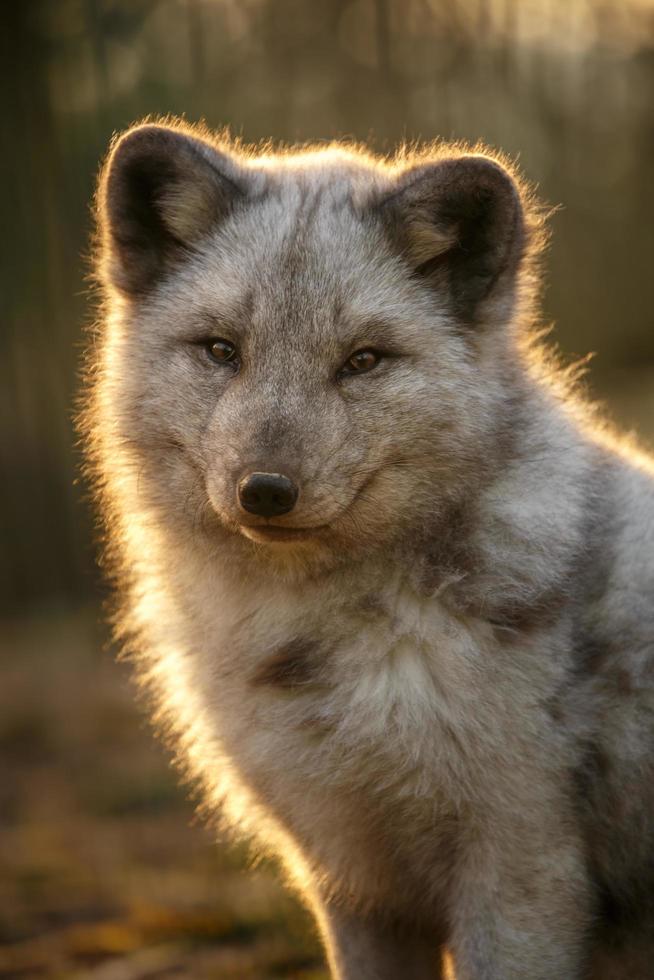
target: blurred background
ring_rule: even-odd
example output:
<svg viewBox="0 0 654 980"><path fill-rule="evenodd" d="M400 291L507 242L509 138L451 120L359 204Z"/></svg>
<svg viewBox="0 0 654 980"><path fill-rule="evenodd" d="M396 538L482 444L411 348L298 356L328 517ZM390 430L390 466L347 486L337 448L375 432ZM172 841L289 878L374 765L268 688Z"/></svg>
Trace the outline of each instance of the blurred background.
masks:
<svg viewBox="0 0 654 980"><path fill-rule="evenodd" d="M553 219L544 320L557 324L551 337L569 359L594 352L586 384L620 426L639 431L646 446L654 444L654 0L72 0L27 0L4 4L0 16L3 193L2 326L0 333L0 525L4 541L0 557L0 977L98 978L324 978L319 948L307 919L265 866L247 870L247 855L216 844L197 819L136 703L126 666L117 664L102 621L103 583L95 564L92 517L77 477L78 458L71 419L84 324L92 307L86 277L95 173L113 133L147 114L182 114L253 140L328 140L341 135L367 141L383 153L403 139L479 138L514 155L549 204L561 206Z"/></svg>

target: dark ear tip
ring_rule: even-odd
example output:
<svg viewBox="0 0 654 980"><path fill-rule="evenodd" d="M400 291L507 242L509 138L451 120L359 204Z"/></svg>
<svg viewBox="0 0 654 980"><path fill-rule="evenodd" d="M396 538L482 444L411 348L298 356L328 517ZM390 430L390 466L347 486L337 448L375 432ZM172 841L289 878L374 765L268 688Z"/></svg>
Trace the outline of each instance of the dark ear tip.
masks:
<svg viewBox="0 0 654 980"><path fill-rule="evenodd" d="M460 166L464 167L480 177L487 177L490 179L506 180L511 181L508 171L498 161L493 158L481 153L473 153L464 155L457 160Z"/></svg>
<svg viewBox="0 0 654 980"><path fill-rule="evenodd" d="M417 167L406 172L401 179L410 199L420 200L424 193L425 179L433 189L436 196L440 201L441 212L451 209L466 212L491 205L518 214L523 210L521 190L518 183L509 170L494 158L481 153L470 153L447 157Z"/></svg>
<svg viewBox="0 0 654 980"><path fill-rule="evenodd" d="M132 159L156 154L158 155L186 141L186 136L167 127L153 124L142 124L131 128L119 136L112 149L108 163L109 170L119 163L126 163Z"/></svg>
<svg viewBox="0 0 654 980"><path fill-rule="evenodd" d="M517 240L522 240L524 228L524 209L522 195L517 182L508 170L493 158L480 154L471 154L443 162L449 171L445 184L445 209L472 223L469 227L490 227L489 222L496 225L496 235L503 226L506 231L512 228Z"/></svg>
<svg viewBox="0 0 654 980"><path fill-rule="evenodd" d="M446 161L445 165L451 164L453 179L460 181L462 190L475 188L504 196L507 200L511 198L519 205L520 195L518 187L514 179L506 168L493 158L480 154L470 154L451 161Z"/></svg>

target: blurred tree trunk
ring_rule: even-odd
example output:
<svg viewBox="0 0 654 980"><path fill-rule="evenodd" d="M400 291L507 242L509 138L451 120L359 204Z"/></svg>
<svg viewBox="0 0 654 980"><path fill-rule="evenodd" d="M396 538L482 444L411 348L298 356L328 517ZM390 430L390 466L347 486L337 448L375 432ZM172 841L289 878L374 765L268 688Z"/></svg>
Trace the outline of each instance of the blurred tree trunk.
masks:
<svg viewBox="0 0 654 980"><path fill-rule="evenodd" d="M77 531L78 520L69 484L72 471L69 394L72 384L73 356L65 321L70 309L69 297L76 260L73 252L63 197L63 168L48 90L48 52L40 27L46 10L40 2L7 4L3 10L4 28L0 35L0 85L3 126L2 159L14 168L8 173L3 198L5 212L2 245L4 315L0 340L4 353L0 366L0 513L6 516L7 554L0 571L8 580L0 583L0 600L12 604L32 597L67 590L78 577L81 549Z"/></svg>

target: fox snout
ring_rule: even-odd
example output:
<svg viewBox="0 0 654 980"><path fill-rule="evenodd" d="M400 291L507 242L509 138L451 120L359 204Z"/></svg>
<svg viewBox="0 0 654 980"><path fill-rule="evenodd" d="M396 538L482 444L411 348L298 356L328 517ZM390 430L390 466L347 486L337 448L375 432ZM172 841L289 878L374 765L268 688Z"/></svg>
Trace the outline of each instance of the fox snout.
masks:
<svg viewBox="0 0 654 980"><path fill-rule="evenodd" d="M237 486L237 499L239 507L249 513L267 518L286 514L293 510L298 497L298 488L290 478L281 473L253 472L242 477Z"/></svg>

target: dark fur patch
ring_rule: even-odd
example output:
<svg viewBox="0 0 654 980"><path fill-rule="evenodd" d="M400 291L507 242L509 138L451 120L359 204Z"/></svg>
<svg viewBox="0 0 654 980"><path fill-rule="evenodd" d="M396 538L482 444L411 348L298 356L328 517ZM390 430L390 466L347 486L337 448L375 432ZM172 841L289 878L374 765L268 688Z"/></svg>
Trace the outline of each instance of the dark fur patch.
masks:
<svg viewBox="0 0 654 980"><path fill-rule="evenodd" d="M424 544L424 559L419 578L421 591L426 595L430 595L452 576L466 578L478 570L479 556L473 553L470 546L470 530L474 519L471 515L471 505L467 502L453 504L447 513L430 534L429 540Z"/></svg>
<svg viewBox="0 0 654 980"><path fill-rule="evenodd" d="M634 941L642 941L646 935L650 944L654 942L654 867L650 861L639 868L638 874L630 879L621 881L618 888L601 875L595 875L594 880L598 898L597 916L603 945L610 947L622 947L626 952Z"/></svg>
<svg viewBox="0 0 654 980"><path fill-rule="evenodd" d="M596 742L591 742L587 747L582 761L574 774L575 783L581 797L587 802L594 798L598 782L604 781L610 770L611 762L603 748Z"/></svg>
<svg viewBox="0 0 654 980"><path fill-rule="evenodd" d="M614 682L616 690L623 695L631 695L634 691L634 680L631 673L627 668L617 666L610 676L612 682Z"/></svg>
<svg viewBox="0 0 654 980"><path fill-rule="evenodd" d="M601 673L607 665L611 657L612 647L608 641L592 630L577 629L574 636L574 649L573 678L584 678Z"/></svg>
<svg viewBox="0 0 654 980"><path fill-rule="evenodd" d="M602 672L614 652L612 645L598 630L593 612L603 600L609 588L614 557L612 547L616 534L615 494L612 483L615 478L614 464L611 460L600 458L588 490L588 505L583 537L585 548L577 563L575 571L576 593L577 598L573 630L573 676L579 679Z"/></svg>
<svg viewBox="0 0 654 980"><path fill-rule="evenodd" d="M557 725L563 723L566 718L566 714L559 695L555 695L544 703L544 707L551 720Z"/></svg>
<svg viewBox="0 0 654 980"><path fill-rule="evenodd" d="M301 689L319 684L321 663L318 658L320 646L317 642L303 638L296 638L264 657L252 676L250 682L253 687L268 686L290 691Z"/></svg>
<svg viewBox="0 0 654 980"><path fill-rule="evenodd" d="M488 619L498 639L505 640L515 634L522 636L550 627L559 617L567 599L567 592L565 588L549 590L530 602L511 602L494 609Z"/></svg>
<svg viewBox="0 0 654 980"><path fill-rule="evenodd" d="M389 617L389 610L387 605L380 595L373 593L368 593L362 597L358 605L358 611L364 615L373 619L377 619L381 616Z"/></svg>

